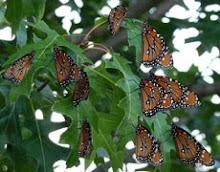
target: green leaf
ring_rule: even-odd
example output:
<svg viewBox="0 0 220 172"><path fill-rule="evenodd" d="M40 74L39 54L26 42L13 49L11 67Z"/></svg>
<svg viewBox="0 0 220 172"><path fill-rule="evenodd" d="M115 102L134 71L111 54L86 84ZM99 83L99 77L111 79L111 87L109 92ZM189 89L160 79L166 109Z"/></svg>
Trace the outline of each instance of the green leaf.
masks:
<svg viewBox="0 0 220 172"><path fill-rule="evenodd" d="M5 9L0 7L0 29L1 29L8 25L8 23L5 17Z"/></svg>
<svg viewBox="0 0 220 172"><path fill-rule="evenodd" d="M13 32L15 32L19 26L20 23L23 17L23 5L22 0L7 0L7 7L5 16L10 23L11 23Z"/></svg>
<svg viewBox="0 0 220 172"><path fill-rule="evenodd" d="M16 144L21 144L21 136L20 125L18 121L18 114L17 114L15 109L15 105L10 105L8 104L5 108L0 111L0 133L1 137L0 142L0 152L3 152L4 150L5 144L11 143Z"/></svg>
<svg viewBox="0 0 220 172"><path fill-rule="evenodd" d="M123 25L122 26L127 29L127 34L129 46L134 46L136 50L136 64L138 68L140 66L142 62L141 60L142 44L142 38L141 29L137 24L138 20L132 19L126 19L123 23Z"/></svg>
<svg viewBox="0 0 220 172"><path fill-rule="evenodd" d="M6 150L5 151L0 157L0 162L1 170L4 171L14 171L23 172L21 171L30 172L36 172L38 167L37 168L37 164L36 160L35 160L29 156L26 155L24 151L20 148L15 147L18 145L7 144Z"/></svg>
<svg viewBox="0 0 220 172"><path fill-rule="evenodd" d="M25 44L26 46L27 38L26 23L23 21L21 21L18 29L16 32L16 43L20 48L24 46Z"/></svg>
<svg viewBox="0 0 220 172"><path fill-rule="evenodd" d="M66 160L69 150L69 149L61 147L55 144L49 139L48 135L52 132L61 128L66 127L66 123L52 123L49 118L47 118L43 120L36 120L35 118L33 106L32 101L26 97L22 96L18 101L19 107L17 113L20 113L24 118L25 119L23 124L25 128L27 128L33 134L29 138L23 141L22 146L28 156L32 157L37 160L38 165L39 167L38 171L52 171L54 162L61 159Z"/></svg>
<svg viewBox="0 0 220 172"><path fill-rule="evenodd" d="M170 154L171 150L175 150L174 144L171 140L171 126L167 123L166 118L167 116L163 113L159 112L155 117L153 117L154 130L153 134L158 141L160 145L164 159L163 165L160 167L161 171L167 171L167 172L171 171L171 159Z"/></svg>
<svg viewBox="0 0 220 172"><path fill-rule="evenodd" d="M22 12L23 12L23 16L28 16L26 17L33 16L38 20L36 21L40 21L43 17L45 9L45 0L23 0L22 3L23 7Z"/></svg>
<svg viewBox="0 0 220 172"><path fill-rule="evenodd" d="M0 92L0 110L4 108L6 106L6 102L3 94Z"/></svg>

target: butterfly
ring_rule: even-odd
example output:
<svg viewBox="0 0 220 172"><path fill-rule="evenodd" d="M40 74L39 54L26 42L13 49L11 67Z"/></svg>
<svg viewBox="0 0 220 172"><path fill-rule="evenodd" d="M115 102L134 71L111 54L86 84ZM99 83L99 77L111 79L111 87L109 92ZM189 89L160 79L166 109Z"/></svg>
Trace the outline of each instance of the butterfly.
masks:
<svg viewBox="0 0 220 172"><path fill-rule="evenodd" d="M4 79L10 80L12 83L18 85L23 79L29 70L32 64L33 56L34 58L35 53L33 50L31 53L27 54L20 58L10 65L2 75Z"/></svg>
<svg viewBox="0 0 220 172"><path fill-rule="evenodd" d="M137 160L141 162L146 162L153 165L160 165L163 161L163 157L161 152L159 148L159 145L148 130L143 126L142 125L140 119L138 122L138 125L136 129L136 147L135 152Z"/></svg>
<svg viewBox="0 0 220 172"><path fill-rule="evenodd" d="M142 33L142 62L144 66L149 67L156 66L160 66L165 68L169 68L173 67L173 60L168 48L165 44L164 38L159 34L158 34L156 30L151 27L146 21L143 25L144 29Z"/></svg>
<svg viewBox="0 0 220 172"><path fill-rule="evenodd" d="M142 111L145 115L150 117L155 115L160 109L161 102L161 98L162 98L164 94L161 87L159 87L159 85L151 81L146 79L142 79L139 85L141 92L141 99Z"/></svg>
<svg viewBox="0 0 220 172"><path fill-rule="evenodd" d="M81 68L81 78L77 81L76 86L76 87L73 97L73 105L76 106L83 100L86 100L88 98L89 92L90 91L88 77L86 73L87 72L84 72Z"/></svg>
<svg viewBox="0 0 220 172"><path fill-rule="evenodd" d="M58 83L62 86L66 86L68 85L70 81L77 82L80 78L81 75L80 70L76 63L75 62L66 52L59 50L59 48L55 46L54 49L54 57L56 69Z"/></svg>
<svg viewBox="0 0 220 172"><path fill-rule="evenodd" d="M188 132L183 129L179 127L175 124L173 122L172 127L172 133L177 153L181 161L185 163L190 164L200 163L207 166L211 166L215 163L213 158L209 152L199 143L195 140L195 138L188 133Z"/></svg>
<svg viewBox="0 0 220 172"><path fill-rule="evenodd" d="M171 108L171 109L179 107L185 107L196 106L200 105L200 102L197 95L193 92L188 90L188 88L176 80L174 80L171 78L162 76L158 76L154 75L151 71L150 76L150 78L153 82L158 84L162 88L164 92L164 97L161 106L162 109L166 109Z"/></svg>
<svg viewBox="0 0 220 172"><path fill-rule="evenodd" d="M82 125L80 135L80 140L78 149L78 153L80 157L89 156L91 154L92 148L92 143L91 132L91 128L89 123L87 119L84 119Z"/></svg>
<svg viewBox="0 0 220 172"><path fill-rule="evenodd" d="M108 19L110 27L111 34L114 35L119 29L123 20L126 15L127 11L127 8L121 5L118 6L112 9L108 17Z"/></svg>

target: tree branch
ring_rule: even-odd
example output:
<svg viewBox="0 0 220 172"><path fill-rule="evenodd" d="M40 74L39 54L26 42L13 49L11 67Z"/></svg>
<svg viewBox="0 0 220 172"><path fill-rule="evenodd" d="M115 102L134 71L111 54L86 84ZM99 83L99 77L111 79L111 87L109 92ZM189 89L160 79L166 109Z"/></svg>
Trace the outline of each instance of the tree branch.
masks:
<svg viewBox="0 0 220 172"><path fill-rule="evenodd" d="M210 84L206 83L208 84L203 83L205 84L192 85L190 88L190 90L194 91L200 98L213 95L214 94L220 94L220 82L216 82L212 84Z"/></svg>
<svg viewBox="0 0 220 172"><path fill-rule="evenodd" d="M149 10L153 7L157 7L157 9L150 17L155 19L160 17L164 15L172 6L178 3L180 3L175 0L170 0L166 1L160 0L148 0L150 1L142 0L138 0L133 3L132 2L128 8L128 12L127 17L134 18L140 18L144 17L144 20L148 20L146 15ZM110 37L104 44L107 48L112 47L117 50L116 49L126 44L127 39L127 35L125 30L121 31L119 31L114 37ZM90 41L94 37L100 37L104 35L110 35L110 33L108 29L108 24L106 24L101 27L95 30L94 31L90 36ZM94 61L96 61L101 58L101 57L104 53L99 51L93 50L91 54L91 51L86 52L87 57ZM68 40L77 44L80 44L82 37L74 37L70 36L66 38L68 39ZM84 30L84 34L85 34L92 28L87 28Z"/></svg>

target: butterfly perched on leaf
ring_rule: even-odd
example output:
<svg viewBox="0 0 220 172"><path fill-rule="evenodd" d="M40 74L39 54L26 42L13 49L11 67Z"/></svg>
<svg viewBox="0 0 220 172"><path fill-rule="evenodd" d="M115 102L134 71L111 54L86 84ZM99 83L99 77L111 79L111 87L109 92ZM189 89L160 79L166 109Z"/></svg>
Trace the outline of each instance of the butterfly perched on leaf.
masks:
<svg viewBox="0 0 220 172"><path fill-rule="evenodd" d="M163 157L159 147L159 145L155 139L154 139L149 130L142 126L140 119L138 122L138 125L136 129L136 145L135 151L136 157L138 161L151 164L156 166L161 164L163 161Z"/></svg>
<svg viewBox="0 0 220 172"><path fill-rule="evenodd" d="M197 142L193 136L189 133L183 129L179 127L174 123L172 125L172 133L176 149L178 155L181 161L187 164L191 164L200 163L203 165L210 166L214 165L214 160L212 156L201 144Z"/></svg>
<svg viewBox="0 0 220 172"><path fill-rule="evenodd" d="M57 47L55 45L54 50L54 57L56 69L58 83L62 86L67 86L71 81L76 82L80 79L81 73L80 74L81 70L80 69L72 58L65 52L61 50Z"/></svg>
<svg viewBox="0 0 220 172"><path fill-rule="evenodd" d="M149 67L159 66L165 68L172 68L173 66L173 59L168 47L166 45L163 37L154 29L146 22L143 25L142 42L142 62L144 66Z"/></svg>
<svg viewBox="0 0 220 172"><path fill-rule="evenodd" d="M33 50L31 53L27 54L20 58L10 65L9 66L6 70L2 75L4 79L10 80L12 83L17 85L18 84L23 80L30 68L32 64L32 63L35 53Z"/></svg>
<svg viewBox="0 0 220 172"><path fill-rule="evenodd" d="M81 69L81 77L76 83L76 88L73 95L73 105L76 106L83 100L86 100L88 97L90 90L88 77L86 73L86 72L83 71L83 69Z"/></svg>
<svg viewBox="0 0 220 172"><path fill-rule="evenodd" d="M127 8L122 5L120 5L112 9L108 17L109 24L111 33L113 35L119 30L123 20L126 15L127 11Z"/></svg>
<svg viewBox="0 0 220 172"><path fill-rule="evenodd" d="M141 95L140 93L141 97L142 112L146 114L144 115L150 116L154 116L159 109L160 109L161 99L163 97L163 93L162 88L158 86L159 85L151 81L146 79L142 79L139 86L140 87Z"/></svg>
<svg viewBox="0 0 220 172"><path fill-rule="evenodd" d="M197 95L193 92L188 89L188 88L178 81L168 77L160 76L158 76L154 75L151 71L150 76L150 78L153 82L157 83L160 87L162 87L165 96L169 97L170 100L166 101L166 100L162 102L168 107L174 108L181 107L195 107L200 105L200 102ZM162 106L162 108L166 108L164 107Z"/></svg>
<svg viewBox="0 0 220 172"><path fill-rule="evenodd" d="M92 144L91 129L90 125L87 119L84 119L82 123L80 135L79 147L78 148L78 153L80 157L89 156L91 154L92 148Z"/></svg>
<svg viewBox="0 0 220 172"><path fill-rule="evenodd" d="M140 87L141 97L142 111L146 116L151 117L153 116L159 111L174 110L172 109L180 108L195 107L200 105L200 102L197 95L193 92L191 91L185 86L176 80L173 80L172 78L161 76L157 76L152 73L151 73L149 79L142 79L139 86Z"/></svg>

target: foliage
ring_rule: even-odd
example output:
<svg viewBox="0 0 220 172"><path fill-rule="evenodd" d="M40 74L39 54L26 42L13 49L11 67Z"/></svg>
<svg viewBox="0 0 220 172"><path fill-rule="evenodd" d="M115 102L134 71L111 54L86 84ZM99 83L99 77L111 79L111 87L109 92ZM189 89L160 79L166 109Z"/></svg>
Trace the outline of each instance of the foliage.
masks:
<svg viewBox="0 0 220 172"><path fill-rule="evenodd" d="M144 125L150 129L156 139L159 140L164 158L164 164L160 167L147 166L144 170L176 171L174 170L184 171L193 171L193 167L184 165L178 161L170 134L170 119L175 116L187 121L186 123L190 130L197 128L201 129L206 135L207 141L212 148L214 157L219 160L220 152L216 138L219 134L219 117L213 115L220 107L210 102L210 97L202 98L202 105L192 116L190 111L177 110L168 115L167 113L158 113L154 118L147 118L142 115L138 84L143 74L139 71L141 51L141 34L140 19L126 18L122 26L127 32L129 49L123 52L123 46L117 51L111 50L112 58L108 60L101 60L101 65L94 67L94 62L85 55L85 51L66 38L76 36L71 34L67 35L61 26L60 19L54 15L54 10L61 5L59 1L31 0L9 0L0 3L0 29L10 25L17 39L10 42L0 41L0 71L25 54L35 50L35 55L33 65L24 80L17 86L0 78L0 158L1 168L6 168L10 171L52 171L54 162L58 160L66 160L67 169L78 163L78 148L80 123L84 117L88 118L92 127L93 150L91 156L86 158L86 167L93 161L98 165L105 165L103 158L106 157L110 158L111 166L115 172L122 167L125 158L130 156L125 146L131 139L135 144L135 128L139 115L144 118ZM72 104L73 93L75 85L71 84L65 88L60 87L57 82L52 49L54 45L62 46L78 64L76 65L83 66L88 75L90 86L90 94L88 100L82 102L75 108ZM219 47L219 42L215 35L219 35L219 27L216 22L201 18L196 24L171 18L169 24L162 24L160 19L153 19L149 18L149 22L164 35L168 45L174 50L171 43L174 29L194 26L203 31L196 37L187 41L202 41L199 50L200 54L214 46ZM102 0L97 0L93 2L85 2L81 10L73 1L67 2L73 9L81 12L82 23L72 25L70 32L78 28L86 28L98 23L95 19L99 16L98 12L107 2ZM200 76L195 79L195 75L199 73L198 68L194 66L186 73L180 72L174 69L165 72L171 76L186 84L204 83ZM60 142L69 144L71 148L65 148L55 144L48 137L49 133L65 127L69 127L61 136ZM53 112L61 113L65 118L65 122L54 123L50 120ZM34 113L40 109L43 114L43 120L37 120ZM105 41L110 37L107 33L93 40ZM205 6L215 2L203 1L201 11L205 13ZM217 74L215 81L220 81ZM41 88L44 83L48 83L45 87ZM57 97L52 93L57 91ZM152 7L159 5L160 1ZM127 5L133 4L126 1ZM68 91L67 95L62 93Z"/></svg>

